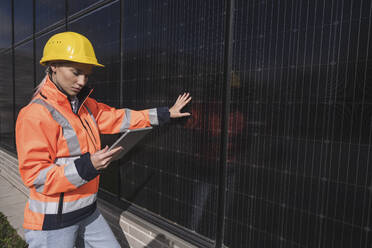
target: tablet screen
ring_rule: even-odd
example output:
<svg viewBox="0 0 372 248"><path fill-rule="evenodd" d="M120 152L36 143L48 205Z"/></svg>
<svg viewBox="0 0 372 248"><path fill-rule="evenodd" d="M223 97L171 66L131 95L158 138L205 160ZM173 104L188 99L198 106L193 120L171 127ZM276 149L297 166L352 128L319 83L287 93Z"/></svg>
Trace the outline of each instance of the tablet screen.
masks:
<svg viewBox="0 0 372 248"><path fill-rule="evenodd" d="M143 138L152 130L152 127L145 127L147 128L142 128L126 130L113 144L109 149L110 150L117 147L121 146L123 149L122 151L114 156L112 160L116 160L121 158L128 152Z"/></svg>

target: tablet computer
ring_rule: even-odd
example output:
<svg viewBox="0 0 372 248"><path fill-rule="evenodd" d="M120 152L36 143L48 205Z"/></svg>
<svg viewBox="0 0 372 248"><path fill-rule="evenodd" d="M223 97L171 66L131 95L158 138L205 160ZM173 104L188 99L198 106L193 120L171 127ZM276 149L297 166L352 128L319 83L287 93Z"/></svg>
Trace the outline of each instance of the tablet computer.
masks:
<svg viewBox="0 0 372 248"><path fill-rule="evenodd" d="M117 147L122 147L123 149L122 151L114 156L113 157L111 161L113 161L121 158L128 152L143 138L152 130L152 127L144 127L146 128L131 129L126 130L110 147L109 150L111 150Z"/></svg>

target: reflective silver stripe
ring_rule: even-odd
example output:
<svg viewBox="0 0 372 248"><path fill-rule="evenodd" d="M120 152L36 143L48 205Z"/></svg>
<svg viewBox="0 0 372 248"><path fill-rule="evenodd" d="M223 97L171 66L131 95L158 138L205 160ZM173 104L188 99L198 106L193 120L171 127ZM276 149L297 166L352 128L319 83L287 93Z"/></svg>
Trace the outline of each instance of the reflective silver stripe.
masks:
<svg viewBox="0 0 372 248"><path fill-rule="evenodd" d="M58 210L58 202L43 202L36 200L30 199L28 200L29 204L29 209L34 212L38 213L47 214L57 214Z"/></svg>
<svg viewBox="0 0 372 248"><path fill-rule="evenodd" d="M54 120L59 123L62 128L63 132L63 136L65 137L69 151L70 155L74 156L75 155L81 154L80 147L80 145L76 134L74 130L68 121L62 114L49 104L44 101L44 100L40 99L36 99L32 101L32 103L36 103L41 105L47 108L51 114Z"/></svg>
<svg viewBox="0 0 372 248"><path fill-rule="evenodd" d="M124 109L125 113L124 119L123 120L122 125L120 129L120 132L123 132L127 130L130 126L131 114L131 110L129 109Z"/></svg>
<svg viewBox="0 0 372 248"><path fill-rule="evenodd" d="M43 169L39 172L38 176L33 183L35 187L37 192L42 193L44 189L44 185L46 180L46 176L50 169L52 169L55 165L53 164L48 167Z"/></svg>
<svg viewBox="0 0 372 248"><path fill-rule="evenodd" d="M31 199L28 200L29 204L29 209L34 212L44 214L57 214L58 212L58 206L59 202L42 202L37 200ZM90 205L94 203L95 202L97 197L95 193L90 196L78 199L79 200L69 202L65 202L64 201L62 210L63 209L62 213L66 213L78 210L82 208Z"/></svg>
<svg viewBox="0 0 372 248"><path fill-rule="evenodd" d="M84 105L84 106L87 110L93 120L94 124L95 122L96 127L98 127L97 123L92 113L88 107Z"/></svg>
<svg viewBox="0 0 372 248"><path fill-rule="evenodd" d="M68 202L64 202L63 205L63 209L62 213L68 213L82 208L90 205L94 203L95 202L97 197L96 194L92 194L92 195L82 198L79 199L75 201Z"/></svg>
<svg viewBox="0 0 372 248"><path fill-rule="evenodd" d="M157 110L156 108L151 108L153 109L149 109L149 117L151 125L159 125L158 119Z"/></svg>
<svg viewBox="0 0 372 248"><path fill-rule="evenodd" d="M68 180L68 181L76 187L79 187L84 184L88 182L87 181L80 177L76 168L74 161L80 157L81 156L75 156L73 157L64 157L58 158L55 160L55 164L62 165L66 165L64 168L64 175Z"/></svg>

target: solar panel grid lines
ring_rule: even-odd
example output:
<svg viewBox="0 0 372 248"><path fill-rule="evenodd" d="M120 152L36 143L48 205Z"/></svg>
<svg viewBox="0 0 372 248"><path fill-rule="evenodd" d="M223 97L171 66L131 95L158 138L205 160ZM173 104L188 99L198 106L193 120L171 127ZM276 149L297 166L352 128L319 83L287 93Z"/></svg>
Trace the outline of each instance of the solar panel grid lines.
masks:
<svg viewBox="0 0 372 248"><path fill-rule="evenodd" d="M350 53L348 49L347 53L348 55L346 56L349 56ZM350 27L349 29L349 41L350 39ZM335 240L334 238L332 241L332 246ZM341 237L340 237L342 241L343 236L342 238L342 234ZM335 229L334 225L333 224L333 229ZM337 191L339 188L340 187L337 187ZM336 198L338 195L339 194L336 194ZM342 232L344 229L343 227ZM335 232L331 233L334 234L334 233ZM334 237L333 234L332 237ZM337 202L337 197L336 200ZM342 245L342 242L341 243Z"/></svg>
<svg viewBox="0 0 372 248"><path fill-rule="evenodd" d="M321 163L323 164L328 163L325 161L330 161L328 160L335 156L334 155L330 155L334 153L332 152L328 152L330 148L330 147L334 142L331 140L332 143L329 143L330 136L329 132L331 131L335 133L335 128L331 129L332 122L333 124L337 118L333 117L333 118L325 119L328 113L333 113L333 116L340 114L340 113L336 107L335 109L333 103L328 104L324 105L324 107L320 106L316 106L314 112L312 110L310 113L310 107L308 112L309 114L313 112L315 119L311 118L313 125L307 125L308 127L305 126L305 131L307 128L307 137L306 135L299 139L306 141L306 139L310 141L312 140L316 140L317 138L318 137L314 136L312 131L310 136L310 131L309 127L314 126L314 124L319 125L320 123L321 130L325 130L324 131L325 136L323 140L324 144L322 143L322 139L318 139L321 145L322 144L321 146L325 148L325 150L320 150L321 154L323 154L320 158ZM315 74L313 79L316 79L311 81L314 86L315 84L315 90L317 89L318 94L314 94L315 98L314 103L318 105L324 99L320 96L327 96L327 98L323 98L326 99L331 99L331 101L336 102L336 100L332 100L337 98L338 97L337 92L333 93L332 91L333 89L339 91L339 89L329 84L334 82L330 80L329 79L333 77L338 76L337 73L333 73L335 69L335 66L338 66L336 61L336 65L334 62L333 63L334 59L331 60L331 55L330 53L326 53L326 55L313 57L313 61L320 61L320 59L324 60L325 62L326 63L313 62L309 64L313 65L311 70L319 71L319 68L315 65L319 64L320 65L324 65L324 76L326 77L322 77L322 81L326 82L329 86L325 87L320 87L320 77L316 74L320 75L319 73ZM287 146L292 149L293 149L293 147L298 147L297 150L300 149L300 144L298 141L298 137L295 137L295 134L297 134L297 130L293 129L291 129L293 125L294 116L295 110L298 107L294 108L292 107L292 108L291 111L287 112L288 120L284 125L285 126L287 131L283 132L281 135L284 141L287 137L290 137L290 141L287 142ZM330 45L328 45L334 41L330 41L330 37L333 37L333 40L336 39L336 35L338 35L338 32L333 31L331 30L335 30L337 27L336 25L335 28L330 30L333 32L331 34L331 35L324 36L324 38L316 39L315 41L313 38L313 44L319 44L322 46L326 47L330 47ZM326 170L323 168L319 168L321 169L320 171L317 167L315 171L315 166L314 162L313 163L313 172L309 172L315 175L314 176L314 178L320 178L318 179L320 183L320 184L324 184L323 180L326 180L326 182L330 182L333 181L325 177L315 176L316 175L321 175L326 174ZM314 198L314 199L318 199L318 210L322 212L321 210L325 208L325 204L322 200L326 196L326 192L327 192L324 187L322 192L321 190L321 193L318 198ZM292 160L294 159L290 157L285 157L286 161L282 163L288 166L287 167L292 165L291 161L299 161L300 156L298 156L296 160ZM305 105L307 101L302 101L298 102L292 101L292 105L293 107L294 102L300 106L307 106ZM332 4L337 4L335 3L330 3L327 8L321 8L322 12L323 11L329 7L332 11L332 13L336 13L332 10ZM300 90L294 89L293 88L293 93L299 92L299 93L304 92L303 88L299 87ZM357 116L359 117L353 117L354 119L359 120L357 118L361 119L365 119L362 114ZM267 100L263 100L263 106L262 111L263 109L264 113L267 108L264 103ZM318 142L317 143L313 143L313 145L308 147L315 152L314 147ZM327 23L332 22L333 22L332 18L328 17L327 19ZM296 58L298 60L300 56L294 56L295 53L293 52L292 58ZM345 140L345 144L350 143L350 138L349 141L348 141L343 138L341 138L341 140ZM256 103L255 102L255 101L249 101L246 103L252 104ZM340 7L338 5L335 7L339 12ZM288 75L289 74L283 74L284 78L285 79ZM263 145L263 150L261 151L265 151L265 145ZM301 118L306 115L300 115L299 117ZM298 73L299 72L295 70L294 69L294 73ZM290 103L285 105L291 107ZM320 116L318 120L317 121L316 116ZM355 173L353 173L353 177L351 178L355 178ZM283 66L279 66L278 68L284 68ZM283 109L282 111L281 109L282 113L286 113ZM365 164L365 159L363 159L363 164ZM294 96L291 92L290 97ZM344 124L342 125L347 126L345 122L343 122ZM252 130L251 135L255 134ZM363 140L368 143L367 139ZM309 28L305 28L305 30L309 30ZM361 131L366 129L362 129L362 125L361 127ZM353 138L353 142L357 137ZM364 146L360 143L361 144L360 148ZM236 39L235 41L235 45L237 43ZM261 90L261 95L263 91L265 90ZM313 156L313 161L315 162L314 157ZM297 36L296 35L295 33L293 37ZM356 113L355 110L354 112L350 112L352 113ZM322 23L318 21L318 23L322 24ZM321 25L320 27L321 27L326 25ZM330 52L329 51L328 48L326 51ZM264 117L265 120L268 117ZM356 123L361 123L357 121L356 121ZM348 135L349 138L352 135ZM286 227L290 227L287 224ZM314 174L315 173L321 173L319 174ZM305 47L304 51L305 49L306 51L306 45ZM356 84L354 88L358 87L356 86ZM303 97L305 95L302 93ZM301 108L299 109L303 108L305 107L299 107ZM293 139L295 143L292 142ZM298 155L301 154L302 153L298 153ZM250 15L245 15L248 16L252 16ZM300 74L302 72L300 71L299 71ZM289 188L289 184L288 185L288 190ZM317 25L318 27L319 29L319 25ZM301 34L297 34L298 36ZM239 46L240 48L243 46ZM292 66L288 66L289 68ZM294 76L295 78L298 76ZM344 92L346 91L342 91L340 92ZM266 99L264 98L260 97L263 99ZM330 131L326 131L326 130L330 130ZM289 134L289 136L287 135L285 134ZM319 138L323 137L319 136ZM313 138L309 138L311 137L315 137ZM340 143L344 143L343 141ZM298 145L294 146L294 144ZM341 151L341 149L337 150ZM363 165L363 169L364 171L364 167ZM350 46L351 48L351 45L347 45ZM297 64L297 62L294 63ZM259 88L256 89L259 90ZM253 110L252 113L254 113ZM349 127L348 130L350 130ZM262 135L259 136L262 137ZM317 160L319 160L318 157ZM303 45L302 48L304 47ZM333 48L334 50L334 45ZM298 47L297 50L298 52ZM265 88L260 88L263 89ZM324 110L327 109L326 111ZM286 182L289 183L288 181Z"/></svg>
<svg viewBox="0 0 372 248"><path fill-rule="evenodd" d="M175 95L188 88L192 89L194 87L184 84L194 78L192 73L193 69L187 65L195 60L200 66L195 66L196 70L205 68L206 72L200 75L209 73L206 68L213 68L208 59L210 57L204 55L205 59L196 59L187 53L195 53L194 47L202 52L206 51L210 54L210 51L200 48L200 46L195 46L196 42L191 42L192 47L186 42L193 38L184 30L199 28L209 32L204 25L200 27L196 24L203 22L202 18L195 18L191 15L185 15L181 12L185 9L194 8L198 11L195 15L202 15L206 8L207 4L196 1L192 1L189 3L184 3L176 4L172 3L164 4L159 4L157 7L152 4L151 11L149 6L143 6L139 9L146 9L153 13L149 16L145 16L149 20L153 20L154 26L151 32L147 37L153 36L153 39L148 40L147 48L151 47L152 53L146 54L148 59L154 56L158 58L166 54L167 63L174 61L178 61L173 64L173 69L162 64L165 61L159 61L159 67L155 62L151 62L152 66L155 63L155 67L149 67L149 79L155 78L159 78L159 82L165 79L170 83L170 88L165 86L163 94L167 93L169 98L171 92ZM162 28L171 33L164 32L157 27L161 32L157 33L155 26L158 24L154 13L159 10L157 8L163 8L164 5L171 15L162 15L163 18L167 17L167 26ZM172 153L165 157L164 164L168 164L167 169L175 172L177 178L182 178L177 176L182 174L184 170L182 167L174 163L174 160L176 155ZM164 147L182 147L182 140L177 138L181 133L182 129L176 129L170 128L174 139L165 139ZM157 51L155 47L159 36L161 36L161 40L169 40L169 46L165 48L156 55ZM177 181L173 188L176 191L190 190L185 188ZM164 206L164 210L169 209L177 209L167 200ZM202 220L199 225L203 225L208 229L211 222ZM196 136L192 140L197 139L203 142L207 137L200 136L200 138ZM163 70L162 75L159 75L157 68L162 67ZM181 213L172 211L169 215L176 216ZM140 33L136 37L137 39L146 37ZM181 150L175 149L178 154L186 153ZM197 220L191 223L194 227L198 224ZM178 18L178 23L171 20L173 18ZM191 72L190 77L186 68L190 68ZM194 178L198 178L198 174L196 169ZM170 99L166 98L167 103L170 103ZM195 211L194 217L199 216ZM206 20L212 18L202 17ZM176 168L172 169L168 166L173 166ZM198 198L197 193L193 198ZM204 81L201 77L202 81L197 82L203 83ZM203 8L198 8L198 6L203 6ZM174 13L179 15L174 17ZM210 74L215 73L211 70ZM194 130L192 133L197 134ZM177 53L177 56L172 55ZM200 190L204 190L202 187ZM210 9L213 10L212 6Z"/></svg>
<svg viewBox="0 0 372 248"><path fill-rule="evenodd" d="M366 197L364 198L363 199L363 203L368 202L367 207L368 208L363 208L362 213L362 219L364 219L367 221L362 225L364 226L367 233L367 235L369 230L370 232L370 227L371 223L370 219L371 207L371 198ZM371 43L370 42L371 36L371 31L370 33L371 27L372 7L372 3L370 4L369 13L368 33L367 44ZM367 182L368 174L369 170L367 168L367 173L365 173L365 188L371 189ZM364 76L364 92L366 92L366 74L367 70L365 70ZM370 141L371 139L372 129L371 128L368 136ZM368 244L368 238L366 238L364 244L366 248ZM370 161L370 153L368 153L367 160L368 161ZM367 49L367 59L369 56L369 52ZM365 69L367 68L367 62L365 62ZM360 138L362 135L361 129L360 129Z"/></svg>
<svg viewBox="0 0 372 248"><path fill-rule="evenodd" d="M60 23L64 21L65 15L65 1L59 1L57 2L49 0L35 0L35 20L36 30L34 31L38 32L43 30L48 29L48 26L52 26L58 23Z"/></svg>
<svg viewBox="0 0 372 248"><path fill-rule="evenodd" d="M22 107L26 106L31 100L34 86L33 81L33 51L32 47L33 45L32 41L30 41L14 49L15 63L14 61L15 69L14 67L15 73L15 86L17 90L15 92L15 100L14 98L15 106L15 111L17 115Z"/></svg>
<svg viewBox="0 0 372 248"><path fill-rule="evenodd" d="M355 213L356 207L354 203L359 199L357 199L357 195L355 191L354 195L353 206L352 220L354 224L355 217ZM357 182L358 171L359 165L359 155L360 153L358 149L357 155L358 153L357 160L357 164L356 162L357 168L357 172L355 174L356 178L355 178ZM359 47L360 29L359 30L358 35L358 39L357 44L358 42L358 47L356 52L358 55ZM362 129L362 125L360 125L360 136L362 135L361 131ZM354 81L356 85L356 72L355 74ZM360 13L362 13L362 4L360 7ZM361 138L359 138L359 146L360 144ZM361 117L360 123L362 122L362 118ZM355 90L354 92L354 99L355 97ZM370 8L370 10L372 6L371 4ZM363 112L363 107L362 109L362 114ZM364 96L363 94L363 98L364 100ZM344 211L344 215L345 217L345 213Z"/></svg>
<svg viewBox="0 0 372 248"><path fill-rule="evenodd" d="M103 175L101 182L104 189L160 219L216 242L220 219L224 218L224 246L232 247L369 247L372 241L371 192L372 173L370 168L372 107L371 68L371 34L372 2L368 0L279 0L235 1L232 49L231 58L225 56L228 10L229 1L167 0L90 1L80 2L72 1L50 8L51 1L39 0L35 2L35 55L23 52L33 46L29 31L15 27L16 40L14 45L6 33L8 15L2 15L0 42L6 50L0 50L0 56L6 60L11 60L13 49L15 54L16 89L33 87L28 83L30 64L40 59L44 43L53 34L67 29L83 33L92 41L99 61L107 66L94 72L89 81L95 89L93 97L112 106L121 106L137 109L171 105L181 92L190 92L194 99L185 110L193 113L190 117L156 129L125 159L118 162ZM15 91L15 106L4 85L1 95L0 143L2 147L12 146L11 123L6 120L25 100L26 91ZM217 207L219 203L219 167L224 157L221 151L224 144L228 151L226 161L225 216L220 216ZM224 116L224 70L228 59L232 59L230 113ZM15 11L16 24L26 19L31 23L27 9ZM228 142L223 144L223 124L228 119ZM42 66L36 65L36 82L40 82L44 74ZM4 75L10 74L14 67L1 66ZM9 2L4 2L1 9L11 13Z"/></svg>
<svg viewBox="0 0 372 248"><path fill-rule="evenodd" d="M256 33L259 38L258 47L258 53L261 55L258 55L256 60L254 63L254 68L257 68L258 71L261 71L263 66L264 66L265 50L266 39L265 34L265 29L267 25L267 18L263 17L266 16L268 11L269 6L266 4L259 4L258 7L259 8L258 13L260 13L257 28L257 33ZM262 83L263 76L262 73L259 73L254 81L258 83L258 88L257 93L259 97L258 98L262 99L263 90ZM265 140L257 139L258 143L256 145L256 149L255 153L258 154L259 150L258 149L263 141L263 150L264 152L266 147ZM264 209L259 208L259 216L263 219L268 215L268 211L260 212ZM257 111L258 113L257 120L263 120L262 114L265 114L265 111ZM262 192L257 192L255 197L262 197ZM260 164L260 158L258 155L255 164ZM267 246L267 240L263 238L264 242L263 243L264 246ZM261 171L258 175L262 175ZM255 184L258 182L257 178ZM258 106L256 104L252 106ZM260 222L257 219L256 222ZM280 223L276 223L279 225L280 226ZM281 229L283 227L278 227ZM280 238L282 236L279 234ZM279 244L282 245L283 243Z"/></svg>
<svg viewBox="0 0 372 248"><path fill-rule="evenodd" d="M299 58L298 54L299 46L298 47L299 41L299 32L293 32L289 35L293 36L293 43L296 45L292 45L293 49L292 52L297 60L292 62L296 65L298 64L298 58ZM292 7L295 13L301 13L297 17L293 17L293 26L291 26L291 29L296 30L298 29L299 25L297 22L301 17L302 12L298 10L302 3L297 1L297 5ZM292 198L289 193L291 188L290 181L288 177L288 173L284 173L286 174L285 180L287 185L286 193L286 197L282 200L286 206L292 204L287 200ZM293 128L291 133L291 128L295 124L293 123L294 119L293 117L294 113L294 109L293 106L289 114L289 119L292 119L289 124L287 130L287 137L294 137ZM289 236L288 234L291 230L286 230L281 232L281 237L285 237L288 239L293 239L293 236ZM292 155L289 161L285 164L290 165L284 170L286 172L292 171ZM294 88L288 87L287 92L296 92L296 88L297 84L295 83ZM287 219L285 215L283 215L282 225L286 225L286 218ZM298 77L297 76L298 71L296 70L292 76L294 79ZM289 144L291 150L293 150L293 141ZM291 228L294 232L294 227L293 222ZM288 78L288 81L293 81L293 78ZM294 99L289 98L288 101L292 102ZM287 208L283 208L283 214L285 213L286 209ZM294 219L293 216L290 217ZM293 235L293 232L290 233Z"/></svg>

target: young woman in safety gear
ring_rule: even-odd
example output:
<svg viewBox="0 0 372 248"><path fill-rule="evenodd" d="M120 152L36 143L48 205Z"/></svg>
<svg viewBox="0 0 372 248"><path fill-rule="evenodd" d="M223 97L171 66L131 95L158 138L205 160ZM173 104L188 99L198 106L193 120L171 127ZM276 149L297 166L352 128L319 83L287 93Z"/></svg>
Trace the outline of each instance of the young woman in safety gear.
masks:
<svg viewBox="0 0 372 248"><path fill-rule="evenodd" d="M179 111L192 99L188 94L180 95L172 108L163 107L137 111L126 109L115 109L97 101L88 96L93 92L87 85L88 76L92 73L93 66L104 66L98 63L92 46L89 40L81 34L70 32L64 32L52 36L45 45L41 64L47 66L46 76L37 88L31 102L20 111L16 124L16 141L20 172L23 182L30 190L29 199L25 207L24 218L25 237L30 248L37 247L74 247L75 243L79 247L120 247L106 222L97 209L96 205L97 193L99 185L99 171L106 168L110 164L111 158L122 148L117 148L109 151L107 146L101 150L100 133L111 134L122 132L128 129L140 128L152 125L160 125L169 121L169 118L177 118L190 115Z"/></svg>

